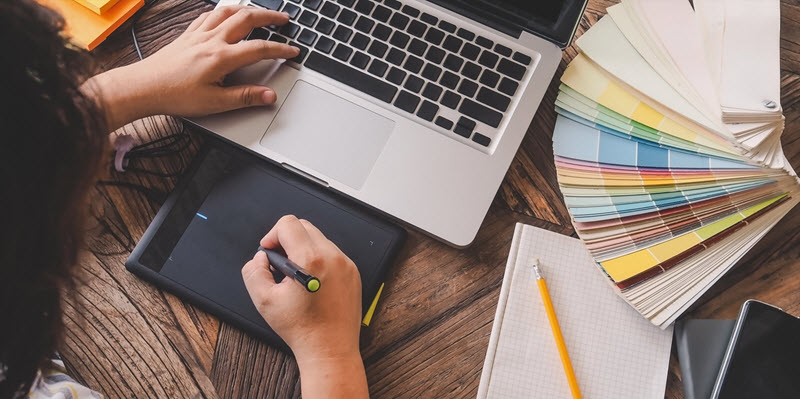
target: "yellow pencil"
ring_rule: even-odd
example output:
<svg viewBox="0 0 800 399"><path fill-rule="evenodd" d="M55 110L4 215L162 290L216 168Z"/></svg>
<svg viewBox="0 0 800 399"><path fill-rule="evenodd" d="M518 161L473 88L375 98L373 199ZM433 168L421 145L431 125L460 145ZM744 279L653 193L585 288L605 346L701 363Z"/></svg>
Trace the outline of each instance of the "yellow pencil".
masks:
<svg viewBox="0 0 800 399"><path fill-rule="evenodd" d="M581 395L575 374L569 358L566 346L559 326L555 312L545 281L540 272L538 259L533 259L532 265L537 281L538 286L547 314L552 332L555 339L556 343L571 392L574 399L580 399Z"/></svg>

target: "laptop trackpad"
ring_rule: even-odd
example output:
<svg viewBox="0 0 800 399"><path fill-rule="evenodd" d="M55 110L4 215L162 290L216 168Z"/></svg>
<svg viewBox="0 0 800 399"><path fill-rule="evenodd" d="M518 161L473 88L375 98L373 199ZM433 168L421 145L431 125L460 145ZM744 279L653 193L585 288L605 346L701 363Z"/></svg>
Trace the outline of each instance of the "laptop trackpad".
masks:
<svg viewBox="0 0 800 399"><path fill-rule="evenodd" d="M356 189L361 188L383 149L394 127L394 121L355 104L304 81L297 81L261 140L261 145L285 156L293 162L292 167L309 168Z"/></svg>

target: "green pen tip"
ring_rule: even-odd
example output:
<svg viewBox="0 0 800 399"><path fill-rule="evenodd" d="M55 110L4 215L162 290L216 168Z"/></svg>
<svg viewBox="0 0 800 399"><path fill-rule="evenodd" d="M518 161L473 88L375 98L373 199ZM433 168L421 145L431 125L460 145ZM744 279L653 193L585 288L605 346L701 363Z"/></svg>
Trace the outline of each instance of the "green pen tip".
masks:
<svg viewBox="0 0 800 399"><path fill-rule="evenodd" d="M315 279L311 279L307 284L307 289L312 292L314 292L318 291L320 287L320 283L319 280Z"/></svg>

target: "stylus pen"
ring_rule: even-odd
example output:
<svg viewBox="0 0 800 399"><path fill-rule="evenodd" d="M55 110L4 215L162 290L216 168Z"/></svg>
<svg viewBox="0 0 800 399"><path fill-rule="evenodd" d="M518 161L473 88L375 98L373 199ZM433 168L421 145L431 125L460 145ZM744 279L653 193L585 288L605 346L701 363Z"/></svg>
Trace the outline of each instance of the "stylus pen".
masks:
<svg viewBox="0 0 800 399"><path fill-rule="evenodd" d="M546 312L549 322L563 366L572 395L573 399L580 399L581 395L577 381L558 322L556 316L554 308L545 281L542 276L539 269L539 259L533 259L532 266L537 282L540 293Z"/></svg>
<svg viewBox="0 0 800 399"><path fill-rule="evenodd" d="M318 291L321 285L319 279L309 274L302 268L290 260L285 256L276 251L259 247L258 251L262 251L266 254L270 264L276 269L282 273L287 277L293 278L299 282L311 293Z"/></svg>

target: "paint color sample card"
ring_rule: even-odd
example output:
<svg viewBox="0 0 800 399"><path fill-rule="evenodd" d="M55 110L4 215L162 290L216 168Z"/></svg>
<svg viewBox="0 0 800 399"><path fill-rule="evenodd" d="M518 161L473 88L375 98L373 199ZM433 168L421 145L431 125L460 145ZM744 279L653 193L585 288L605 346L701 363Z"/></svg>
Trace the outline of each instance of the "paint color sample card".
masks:
<svg viewBox="0 0 800 399"><path fill-rule="evenodd" d="M512 244L480 384L478 398L572 398L531 265L531 258L538 258L547 284L582 395L586 398L613 398L662 399L665 391L673 329L661 330L644 319L621 299L602 278L602 274L579 240L523 224L517 224Z"/></svg>
<svg viewBox="0 0 800 399"><path fill-rule="evenodd" d="M675 4L670 0L627 0L608 8L608 14L575 41L580 52L565 69L555 104L558 115L552 140L559 185L576 231L604 275L620 296L655 325L666 328L733 265L796 204L800 185L780 146L783 121L777 101L762 102L777 96L774 89L779 83L777 32L779 21L778 0L766 0L763 8L749 18L742 16L747 0L696 0L697 13L686 1ZM756 49L750 39L742 38L742 32L757 27L768 27L770 42ZM747 59L746 64L758 63L759 76L749 80L740 65Z"/></svg>

